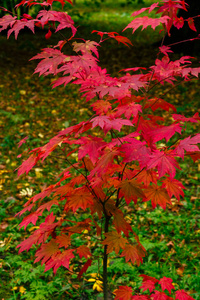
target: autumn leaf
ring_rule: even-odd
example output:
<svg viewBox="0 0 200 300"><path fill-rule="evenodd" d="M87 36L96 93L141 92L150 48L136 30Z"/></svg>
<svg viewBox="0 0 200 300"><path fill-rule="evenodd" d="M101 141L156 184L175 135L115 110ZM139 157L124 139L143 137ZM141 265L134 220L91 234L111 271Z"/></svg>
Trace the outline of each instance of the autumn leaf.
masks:
<svg viewBox="0 0 200 300"><path fill-rule="evenodd" d="M36 258L34 262L35 263L41 260L41 264L42 264L46 263L50 258L54 259L53 258L56 254L60 252L59 247L58 249L58 245L53 238L51 241L45 244L42 244L39 250L37 250L36 254Z"/></svg>
<svg viewBox="0 0 200 300"><path fill-rule="evenodd" d="M79 253L80 258L84 257L87 258L92 255L88 247L84 245L82 245L78 247L77 250L78 255Z"/></svg>
<svg viewBox="0 0 200 300"><path fill-rule="evenodd" d="M196 300L190 296L185 290L179 290L175 292L176 298L174 299L179 300Z"/></svg>
<svg viewBox="0 0 200 300"><path fill-rule="evenodd" d="M134 265L135 261L138 267L142 262L143 264L143 258L145 255L146 250L144 248L142 245L131 245L129 244L125 246L125 248L122 253L121 256L122 257L124 256L127 263L130 260Z"/></svg>
<svg viewBox="0 0 200 300"><path fill-rule="evenodd" d="M156 185L157 184L153 184L153 185L148 187L145 191L146 199L142 201L144 201L145 202L151 200L152 207L155 208L156 208L157 205L159 205L164 209L166 209L166 205L167 203L171 204L170 198L168 194L165 189L161 187Z"/></svg>
<svg viewBox="0 0 200 300"><path fill-rule="evenodd" d="M166 188L167 191L171 199L173 195L179 200L180 200L180 194L183 198L184 196L184 191L183 191L185 188L181 182L176 179L165 178L162 182L162 187Z"/></svg>
<svg viewBox="0 0 200 300"><path fill-rule="evenodd" d="M105 233L105 237L106 237L102 243L103 245L107 245L107 253L111 253L113 250L117 254L119 253L120 249L124 249L127 242L127 240L120 235L122 234L120 234L115 231L110 231L112 232Z"/></svg>
<svg viewBox="0 0 200 300"><path fill-rule="evenodd" d="M164 277L160 279L158 283L159 284L160 284L163 292L165 289L171 294L171 290L175 288L174 287L172 283L172 279L170 278Z"/></svg>
<svg viewBox="0 0 200 300"><path fill-rule="evenodd" d="M56 237L56 243L60 246L58 247L63 247L68 248L68 247L71 243L71 239L70 235L62 234Z"/></svg>
<svg viewBox="0 0 200 300"><path fill-rule="evenodd" d="M57 270L60 266L64 266L65 268L69 269L69 263L72 258L74 258L74 257L73 253L74 249L69 249L64 251L62 252L63 253L59 252L50 258L45 265L45 272L52 268L55 274Z"/></svg>
<svg viewBox="0 0 200 300"><path fill-rule="evenodd" d="M136 205L137 202L137 199L140 198L144 199L145 197L145 195L142 189L142 185L140 183L139 184L135 178L134 179L128 180L127 179L122 181L119 185L120 191L120 196L124 195L126 203L129 204L132 199Z"/></svg>
<svg viewBox="0 0 200 300"><path fill-rule="evenodd" d="M66 210L72 209L73 212L77 211L80 208L84 210L89 207L93 204L93 198L91 194L86 187L81 187L76 189L74 194L70 195L66 204L65 207Z"/></svg>
<svg viewBox="0 0 200 300"><path fill-rule="evenodd" d="M165 293L159 291L155 291L154 294L151 294L151 298L154 300L174 300L170 297L169 299L169 295L168 297Z"/></svg>
<svg viewBox="0 0 200 300"><path fill-rule="evenodd" d="M132 298L132 288L127 286L118 286L120 287L116 290L115 291L115 300L131 300Z"/></svg>
<svg viewBox="0 0 200 300"><path fill-rule="evenodd" d="M144 281L140 287L143 291L143 292L147 290L149 290L150 293L152 293L155 288L155 282L154 282L150 280L145 280L147 281Z"/></svg>
<svg viewBox="0 0 200 300"><path fill-rule="evenodd" d="M158 18L150 18L147 16L143 16L145 17L139 17L135 19L127 26L126 27L123 31L129 28L132 28L133 30L132 34L133 33L134 33L136 29L137 29L141 26L142 26L142 30L150 26L155 30L155 28L161 24L167 25L168 21L170 18L168 16L164 16L157 19Z"/></svg>

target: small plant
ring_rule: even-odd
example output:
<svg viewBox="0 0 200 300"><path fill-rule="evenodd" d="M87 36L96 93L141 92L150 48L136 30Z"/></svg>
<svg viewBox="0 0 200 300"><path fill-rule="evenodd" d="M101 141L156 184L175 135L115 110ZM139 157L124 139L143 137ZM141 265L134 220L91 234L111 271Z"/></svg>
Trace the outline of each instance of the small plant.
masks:
<svg viewBox="0 0 200 300"><path fill-rule="evenodd" d="M147 252L136 234L134 215L130 220L128 216L133 205L137 208L142 207L145 202L150 202L154 210L158 205L165 210L174 196L180 202L180 196L184 197L184 187L180 180L176 179L176 174L180 167L180 162L187 156L196 161L200 156L200 133L193 136L185 136L184 131L186 123L197 123L200 119L198 113L188 117L177 113L175 106L165 100L151 95L152 91L165 83L171 84L171 89L184 80L188 81L198 77L200 67L191 67L193 58L185 55L173 62L170 58L171 48L164 44L164 38L154 65L148 69L130 66L118 77L112 77L99 66L98 47L107 39L113 39L129 47L133 44L129 39L115 32L92 31L100 37L99 43L90 40L76 39L77 28L68 13L52 10L53 0L41 1L23 0L17 6L40 6L41 9L35 19L25 13L19 21L15 15L8 14L0 19L1 30L8 29L8 37L14 32L16 40L20 30L27 26L33 33L35 26L48 26L48 32L45 37L50 40L53 31L58 32L68 28L67 37L61 32L62 39L54 46L45 48L31 59L40 60L34 72L42 76L57 76L53 83L54 88L60 85L72 83L80 86L80 91L90 104L93 116L87 120L62 130L45 145L29 151L29 156L18 169L18 175L27 174L39 161L43 162L51 153L55 161L62 160L66 167L61 170L59 176L55 169L55 182L27 201L19 215L29 212L19 226L26 228L31 222L34 226L40 220L32 234L19 245L19 254L35 245L39 246L35 261L45 265L45 271L53 268L54 274L61 265L80 279L93 263L100 260L98 272L91 281L98 291L103 291L104 300L107 300L110 287L108 280L109 256L117 256L123 258L125 262L140 265ZM177 17L177 9L188 9L184 1L167 0L162 3L155 3L132 14L134 19L124 30L131 28L133 32L141 26L145 29L150 26L154 29L162 24L165 33L170 34L171 25L181 28L186 21L192 30L196 31L193 19L184 20ZM144 300L150 299L159 300L189 300L193 298L183 290L178 290L171 296L174 287L170 278L164 277L159 279L141 274L143 281L141 288L144 294L131 287L123 286L112 292L116 300L127 300L131 299ZM150 12L156 9L160 16L156 18L138 17L143 12ZM77 257L80 262L78 268L72 268ZM72 1L56 0L63 5ZM27 140L23 139L19 144L20 147Z"/></svg>

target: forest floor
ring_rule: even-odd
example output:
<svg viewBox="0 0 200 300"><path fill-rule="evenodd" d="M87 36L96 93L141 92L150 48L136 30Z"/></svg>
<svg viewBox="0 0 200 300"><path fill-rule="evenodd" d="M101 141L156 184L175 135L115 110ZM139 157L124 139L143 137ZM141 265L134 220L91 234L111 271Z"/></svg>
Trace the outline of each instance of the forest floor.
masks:
<svg viewBox="0 0 200 300"><path fill-rule="evenodd" d="M33 263L34 257L34 252L18 254L16 247L25 235L24 231L18 229L19 219L14 216L20 210L27 197L38 192L52 181L55 176L55 170L51 165L47 166L39 165L27 176L17 177L15 170L20 164L22 160L18 155L23 151L37 147L45 143L60 130L83 120L90 116L90 109L84 98L80 96L76 87L60 87L55 90L51 88L51 79L33 74L37 62L28 60L38 53L40 49L56 43L60 39L59 35L46 40L44 32L40 31L34 35L27 32L20 34L17 42L12 36L8 41L5 35L0 36L0 170L0 299L32 299L36 300L49 299L72 299L71 291L77 289L77 277L70 282L64 270L59 271L54 278L51 270L43 274L43 267ZM136 276L141 272L157 276L164 274L178 281L181 288L192 290L196 299L200 298L200 254L199 247L200 225L200 185L200 164L186 159L181 165L182 169L179 173L178 177L186 187L185 196L180 203L169 206L166 212L158 208L154 210L147 207L137 212L140 231L144 246L148 251L148 258L138 270L134 270ZM100 49L100 61L102 67L106 67L109 73L116 76L121 69L133 67L149 67L154 63L157 52L155 44L160 39L158 32L147 30L142 33L138 31L131 37L131 31L122 33L131 39L133 47L129 48L112 40L106 41ZM98 41L98 37L90 32L95 29L105 31L120 31L127 25L128 11L127 7L115 12L109 8L103 13L97 9L87 10L84 5L81 10L73 10L75 21L80 24L78 36ZM189 117L196 112L200 112L199 101L200 89L198 79L192 82L180 83L172 92L169 85L160 86L152 91L152 95L161 97L165 93L165 100L176 105L177 113L182 113ZM92 285L79 285L79 292L83 295L82 299L99 299L92 296ZM130 273L134 271L128 269L128 277L125 272L123 263L120 259L116 268L124 277L123 281L132 281ZM186 127L186 134L191 135L200 131L200 125ZM27 143L22 148L18 148L17 144L24 136L28 136ZM114 271L109 274L111 281L115 275Z"/></svg>

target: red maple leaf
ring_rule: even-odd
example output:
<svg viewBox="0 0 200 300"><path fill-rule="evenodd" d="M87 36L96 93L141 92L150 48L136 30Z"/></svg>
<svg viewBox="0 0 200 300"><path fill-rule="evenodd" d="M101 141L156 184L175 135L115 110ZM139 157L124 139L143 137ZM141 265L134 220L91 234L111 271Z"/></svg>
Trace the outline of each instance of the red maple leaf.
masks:
<svg viewBox="0 0 200 300"><path fill-rule="evenodd" d="M114 218L113 220L113 224L115 227L118 233L120 233L122 231L124 232L125 236L128 236L129 232L132 232L132 229L130 224L125 221L127 220L125 220L122 212L119 209L114 212L116 213L113 213Z"/></svg>
<svg viewBox="0 0 200 300"><path fill-rule="evenodd" d="M65 206L65 210L68 211L66 210L72 209L73 212L77 211L80 208L84 210L85 210L92 205L93 205L93 199L92 195L89 191L84 185L83 187L82 187L75 189L74 194L70 195L68 198L68 200Z"/></svg>
<svg viewBox="0 0 200 300"><path fill-rule="evenodd" d="M169 103L164 100L160 98L154 97L155 98L148 99L146 103L145 104L144 108L149 108L149 107L154 111L158 109L163 109L167 111L169 111L171 109L176 112L176 110L175 106L170 103Z"/></svg>
<svg viewBox="0 0 200 300"><path fill-rule="evenodd" d="M88 247L84 245L82 245L78 247L77 250L78 255L79 253L80 258L84 257L87 258L92 255Z"/></svg>
<svg viewBox="0 0 200 300"><path fill-rule="evenodd" d="M116 290L115 291L115 300L131 300L132 298L132 288L127 286L118 286L120 287Z"/></svg>
<svg viewBox="0 0 200 300"><path fill-rule="evenodd" d="M57 244L54 239L51 239L51 241L45 244L42 244L39 250L37 250L36 254L36 258L34 262L35 263L41 260L41 264L43 264L49 260L50 258L54 259L52 258L61 251L59 249Z"/></svg>
<svg viewBox="0 0 200 300"><path fill-rule="evenodd" d="M168 300L172 299L172 298L168 296L164 293L159 291L155 291L154 294L151 294L151 298L154 300Z"/></svg>
<svg viewBox="0 0 200 300"><path fill-rule="evenodd" d="M145 280L147 281L144 281L140 287L143 291L143 292L147 290L149 290L150 294L155 288L155 282L154 282L150 280Z"/></svg>
<svg viewBox="0 0 200 300"><path fill-rule="evenodd" d="M36 68L34 73L39 73L39 76L43 75L42 74L46 75L51 74L57 74L58 68L58 66L64 62L68 57L61 52L60 50L49 48L44 48L42 52L38 54L31 58L31 60L37 59L41 59L43 60L39 62Z"/></svg>
<svg viewBox="0 0 200 300"><path fill-rule="evenodd" d="M180 169L180 168L177 162L174 158L174 153L169 151L159 151L157 150L153 152L147 164L147 169L151 169L152 168L157 167L159 176L161 177L165 175L165 174L169 174L172 179L175 177L176 172L176 168Z"/></svg>
<svg viewBox="0 0 200 300"><path fill-rule="evenodd" d="M174 287L172 283L173 282L171 278L164 277L160 279L158 283L159 284L160 284L163 292L165 289L171 294L171 290L175 288Z"/></svg>
<svg viewBox="0 0 200 300"><path fill-rule="evenodd" d="M200 151L199 147L196 144L200 143L200 134L195 135L197 136L191 137L190 136L180 141L177 147L176 146L176 151L179 156L183 159L184 157L184 150L188 152L196 152Z"/></svg>
<svg viewBox="0 0 200 300"><path fill-rule="evenodd" d="M112 232L105 233L106 238L105 239L102 243L103 245L107 245L107 253L112 253L110 252L115 251L116 254L118 254L120 249L124 249L125 245L127 242L127 240L120 235L122 234L120 234L115 231L110 231Z"/></svg>
<svg viewBox="0 0 200 300"><path fill-rule="evenodd" d="M136 245L132 245L128 244L129 245L126 245L121 255L122 258L124 256L127 263L130 260L134 265L135 261L138 267L142 262L143 264L143 258L145 255L146 250L144 248L141 244Z"/></svg>
<svg viewBox="0 0 200 300"><path fill-rule="evenodd" d="M69 248L68 247L71 243L71 239L70 235L62 234L56 237L56 243L60 244L59 245L59 249L61 247Z"/></svg>
<svg viewBox="0 0 200 300"><path fill-rule="evenodd" d="M190 296L186 291L182 290L179 290L175 292L176 298L174 299L179 300L196 300Z"/></svg>
<svg viewBox="0 0 200 300"><path fill-rule="evenodd" d="M155 30L155 28L161 24L167 25L168 21L170 18L168 16L164 16L159 18L150 18L147 16L143 16L145 17L139 17L135 19L129 24L126 27L123 31L129 28L133 28L133 34L137 28L138 29L141 25L142 26L142 30L150 26Z"/></svg>
<svg viewBox="0 0 200 300"><path fill-rule="evenodd" d="M119 197L125 196L124 197L126 202L128 205L132 199L135 203L135 204L137 203L137 199L140 198L144 199L145 197L145 195L142 189L142 185L134 178L130 180L128 180L126 179L121 182L120 182L119 186L120 190Z"/></svg>
<svg viewBox="0 0 200 300"><path fill-rule="evenodd" d="M36 225L36 223L38 219L38 217L42 215L41 211L40 213L35 212L33 213L32 213L25 217L21 223L19 224L19 228L23 227L24 225L24 230L26 229L27 225L29 225L31 223L35 225Z"/></svg>
<svg viewBox="0 0 200 300"><path fill-rule="evenodd" d="M149 276L144 274L142 274L138 276L143 278L143 282L151 280L149 281L151 281L155 283L158 283L159 280L154 277Z"/></svg>
<svg viewBox="0 0 200 300"><path fill-rule="evenodd" d="M185 188L181 182L176 179L173 179L167 178L162 181L162 187L166 188L167 191L170 197L170 198L174 195L179 201L180 199L180 194L183 198L184 196L184 191L183 191Z"/></svg>
<svg viewBox="0 0 200 300"><path fill-rule="evenodd" d="M74 258L74 254L73 253L74 249L69 249L64 251L62 252L63 253L59 252L53 256L46 262L45 267L45 272L52 268L53 268L54 274L55 274L57 270L60 266L64 266L65 268L69 269L69 264L71 259Z"/></svg>
<svg viewBox="0 0 200 300"><path fill-rule="evenodd" d="M83 137L76 142L77 144L81 144L81 145L78 152L78 158L81 159L87 155L87 153L90 158L92 163L94 164L97 162L100 155L102 151L101 151L102 149L106 144L103 140L102 138L94 137L93 137L89 135L87 137Z"/></svg>
<svg viewBox="0 0 200 300"><path fill-rule="evenodd" d="M159 205L164 209L166 209L166 205L167 203L171 204L170 198L168 194L165 189L161 187L154 184L151 186L150 186L144 191L146 196L146 199L142 200L145 202L151 200L152 207L155 208L156 208L157 205Z"/></svg>

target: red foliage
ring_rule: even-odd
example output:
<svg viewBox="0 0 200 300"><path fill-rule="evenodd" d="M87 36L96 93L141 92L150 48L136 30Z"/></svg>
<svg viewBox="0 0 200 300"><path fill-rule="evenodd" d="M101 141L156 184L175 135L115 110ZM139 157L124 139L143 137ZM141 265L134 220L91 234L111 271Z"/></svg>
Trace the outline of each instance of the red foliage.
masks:
<svg viewBox="0 0 200 300"><path fill-rule="evenodd" d="M41 9L35 19L26 14L20 19L11 15L6 15L0 19L0 31L7 30L8 38L13 32L16 39L20 31L26 26L34 33L34 26L48 26L49 30L45 37L49 39L52 33L69 28L71 37L60 41L54 46L46 48L32 58L40 60L34 72L44 76L51 75L58 77L53 83L53 87L73 83L80 86L80 91L87 100L92 100L91 108L94 112L93 118L61 131L45 145L31 151L29 157L18 169L19 176L30 171L40 159L42 161L57 148L62 149L66 156L67 169L60 174L61 179L27 201L19 215L30 212L19 225L26 227L31 223L35 224L46 208L50 213L31 235L19 245L20 251L29 250L33 244L39 245L35 262L41 261L45 266L45 272L51 268L56 272L59 267L63 266L68 269L72 260L78 255L82 265L77 274L79 279L92 263L94 259L89 237L95 236L108 254L114 251L128 262L135 263L139 266L147 252L140 242L131 225L124 217L125 210L131 204L139 205L143 202L151 200L152 207L161 206L164 210L171 201L171 197L175 196L178 200L184 195L182 183L175 178L180 159L187 155L195 161L200 157L200 134L181 138L185 122L197 123L200 119L197 113L192 117L175 114L176 108L165 100L151 96L148 92L155 86L167 82L172 85L175 80L189 80L199 75L200 67L191 67L192 57L184 56L174 62L170 58L171 48L163 44L159 49L159 57L155 59L155 64L148 69L137 67L125 69L126 74L122 76L112 77L99 66L98 48L103 41L103 35L127 46L133 45L129 39L114 32L103 32L94 30L100 37L99 43L91 41L73 41L77 30L71 17L65 12L46 10L47 6L52 8L53 0L41 1L23 0L16 6L27 5L40 5ZM188 10L184 1L165 0L162 4L156 3L131 14L135 18L125 29L132 28L133 32L142 25L142 30L149 26L154 29L161 24L169 35L172 24L179 29L187 22L192 30L196 31L193 19L184 20L176 17L178 9ZM127 300L131 299L144 300L150 299L159 300L173 299L169 296L174 288L171 278L162 277L159 281L153 277L142 275L143 281L141 288L144 291L149 291L149 295L132 295L133 291L130 287L122 286L115 292L116 300ZM72 221L69 216L86 210L90 211L91 217L82 221ZM155 9L161 14L158 18L136 17L146 11L150 12ZM176 292L176 300L194 299L182 290ZM57 220L52 211L52 205L58 205L63 214ZM74 247L72 242L75 234L80 240L79 246ZM70 55L63 50L63 46L70 44ZM55 0L64 5L66 0ZM27 138L18 143L20 147ZM163 117L159 116L159 111L163 111ZM104 230L102 223L106 224Z"/></svg>

